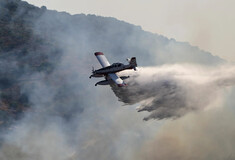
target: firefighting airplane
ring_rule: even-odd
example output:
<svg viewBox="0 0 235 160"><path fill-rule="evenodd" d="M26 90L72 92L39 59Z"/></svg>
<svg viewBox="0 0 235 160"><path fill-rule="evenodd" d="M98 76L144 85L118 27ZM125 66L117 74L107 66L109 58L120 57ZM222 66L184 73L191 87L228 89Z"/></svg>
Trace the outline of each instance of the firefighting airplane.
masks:
<svg viewBox="0 0 235 160"><path fill-rule="evenodd" d="M102 52L94 52L95 55L103 68L96 70L95 71L93 67L92 74L89 78L94 77L105 77L105 80L101 81L96 83L95 86L100 85L109 85L113 83L114 82L116 83L118 87L122 87L128 85L126 84L125 84L123 80L129 78L129 76L123 76L119 77L116 73L121 71L129 69L133 69L136 71L137 64L136 62L136 58L134 57L131 58L126 60L130 63L127 65L125 65L121 63L113 63L111 66L110 64Z"/></svg>

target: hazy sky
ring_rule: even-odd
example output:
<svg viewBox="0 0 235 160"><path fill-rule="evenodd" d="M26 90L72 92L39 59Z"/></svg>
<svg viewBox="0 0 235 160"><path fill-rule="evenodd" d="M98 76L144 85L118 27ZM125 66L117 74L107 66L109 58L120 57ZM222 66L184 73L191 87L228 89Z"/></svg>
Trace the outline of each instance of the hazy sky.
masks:
<svg viewBox="0 0 235 160"><path fill-rule="evenodd" d="M123 20L132 24L141 26L144 30L159 34L181 41L189 42L191 45L198 46L203 49L230 61L235 61L235 51L234 47L235 41L235 0L144 0L83 0L25 0L30 3L39 6L45 5L49 9L54 9L60 11L65 11L74 14L82 13L99 15L109 17L114 17L120 20Z"/></svg>

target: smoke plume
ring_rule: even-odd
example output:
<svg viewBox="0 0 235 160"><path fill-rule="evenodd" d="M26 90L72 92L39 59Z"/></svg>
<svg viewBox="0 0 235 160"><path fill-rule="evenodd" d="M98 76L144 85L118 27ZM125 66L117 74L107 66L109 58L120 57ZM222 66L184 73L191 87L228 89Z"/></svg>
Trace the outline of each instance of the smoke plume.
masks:
<svg viewBox="0 0 235 160"><path fill-rule="evenodd" d="M235 85L235 66L225 66L216 68L208 68L200 66L184 65L167 65L169 66L155 67L147 67L141 68L136 72L127 72L124 74L130 75L130 79L127 82L128 86L125 88L119 88L112 84L112 89L116 95L124 104L129 105L140 103L140 107L137 107L138 112L145 111L152 112L149 116L145 117L144 120L155 119L159 119L170 118L174 119L182 116L189 112L199 110L203 110L207 108L220 101L220 90L227 86Z"/></svg>
<svg viewBox="0 0 235 160"><path fill-rule="evenodd" d="M205 111L200 111L196 114L189 114L181 118L174 121L169 121L160 127L154 138L150 140L145 142L133 159L140 160L173 160L177 159L184 160L205 160L209 159L220 160L231 160L235 159L234 149L235 145L235 138L234 134L235 128L233 124L235 119L234 118L234 109L227 107L229 108L218 108L204 112ZM234 107L234 105L230 107Z"/></svg>

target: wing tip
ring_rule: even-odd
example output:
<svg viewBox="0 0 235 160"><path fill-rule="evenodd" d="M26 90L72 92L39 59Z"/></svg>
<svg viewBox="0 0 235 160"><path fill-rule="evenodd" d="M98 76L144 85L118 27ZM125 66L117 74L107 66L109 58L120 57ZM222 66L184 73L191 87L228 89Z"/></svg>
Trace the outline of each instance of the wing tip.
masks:
<svg viewBox="0 0 235 160"><path fill-rule="evenodd" d="M95 52L94 55L96 56L100 55L104 55L103 52Z"/></svg>
<svg viewBox="0 0 235 160"><path fill-rule="evenodd" d="M124 83L123 83L122 84L118 84L118 87L123 87L128 85Z"/></svg>

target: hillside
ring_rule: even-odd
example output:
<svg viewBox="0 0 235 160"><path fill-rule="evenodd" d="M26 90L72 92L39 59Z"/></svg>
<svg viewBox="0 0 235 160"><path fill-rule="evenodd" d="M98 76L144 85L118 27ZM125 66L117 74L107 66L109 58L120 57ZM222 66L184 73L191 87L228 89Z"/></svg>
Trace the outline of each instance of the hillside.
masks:
<svg viewBox="0 0 235 160"><path fill-rule="evenodd" d="M189 45L188 43L178 42L173 39L169 39L163 36L144 31L140 27L118 20L114 18L80 14L75 15L71 15L67 13L48 10L44 7L39 8L20 0L0 0L0 128L8 127L22 117L25 111L33 111L38 112L38 107L40 112L62 117L63 119L68 120L73 116L74 111L82 112L91 103L85 103L84 97L90 93L89 88L90 83L85 83L90 73L92 65L99 66L93 56L93 52L98 51L103 51L111 62L117 61L123 61L126 57L137 56L138 66L148 66L177 63L191 63L207 65L216 65L225 62L222 59L200 49ZM73 88L80 88L78 92Z"/></svg>

